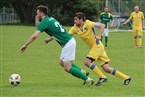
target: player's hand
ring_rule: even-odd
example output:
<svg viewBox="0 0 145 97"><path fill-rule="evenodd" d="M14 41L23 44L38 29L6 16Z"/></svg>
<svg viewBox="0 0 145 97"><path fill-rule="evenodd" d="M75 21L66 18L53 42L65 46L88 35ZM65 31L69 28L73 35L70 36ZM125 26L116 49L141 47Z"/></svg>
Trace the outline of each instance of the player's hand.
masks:
<svg viewBox="0 0 145 97"><path fill-rule="evenodd" d="M102 36L96 36L96 40L100 41L101 37Z"/></svg>
<svg viewBox="0 0 145 97"><path fill-rule="evenodd" d="M120 24L123 26L126 24L124 23Z"/></svg>
<svg viewBox="0 0 145 97"><path fill-rule="evenodd" d="M20 50L22 54L26 49L28 47L25 45L23 45Z"/></svg>
<svg viewBox="0 0 145 97"><path fill-rule="evenodd" d="M100 44L99 42L101 38L101 36L96 36L96 43L97 45Z"/></svg>
<svg viewBox="0 0 145 97"><path fill-rule="evenodd" d="M113 27L113 24L111 24L110 27Z"/></svg>
<svg viewBox="0 0 145 97"><path fill-rule="evenodd" d="M52 39L53 38L45 38L45 42L46 44L50 42Z"/></svg>

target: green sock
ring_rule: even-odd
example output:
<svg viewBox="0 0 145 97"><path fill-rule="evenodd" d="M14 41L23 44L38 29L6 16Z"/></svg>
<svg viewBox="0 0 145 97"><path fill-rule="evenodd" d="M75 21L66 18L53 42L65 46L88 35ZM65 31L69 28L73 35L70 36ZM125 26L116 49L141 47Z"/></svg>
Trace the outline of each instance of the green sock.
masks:
<svg viewBox="0 0 145 97"><path fill-rule="evenodd" d="M107 46L108 41L108 37L106 35L105 37L105 46Z"/></svg>
<svg viewBox="0 0 145 97"><path fill-rule="evenodd" d="M78 78L80 78L84 80L87 80L88 78L86 75L81 72L81 70L79 70L76 68L75 67L71 67L69 71L69 73L70 73L74 76Z"/></svg>
<svg viewBox="0 0 145 97"><path fill-rule="evenodd" d="M73 63L72 66L73 67L78 69L81 70L81 68L77 66L77 65Z"/></svg>

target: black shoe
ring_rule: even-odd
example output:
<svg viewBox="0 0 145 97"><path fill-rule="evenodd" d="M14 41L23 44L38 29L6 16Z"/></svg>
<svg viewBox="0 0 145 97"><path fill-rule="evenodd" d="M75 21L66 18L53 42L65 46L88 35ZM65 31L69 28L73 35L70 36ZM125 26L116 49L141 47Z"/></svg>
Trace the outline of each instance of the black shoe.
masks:
<svg viewBox="0 0 145 97"><path fill-rule="evenodd" d="M108 79L106 78L99 78L99 81L94 85L99 86L103 83L107 82Z"/></svg>
<svg viewBox="0 0 145 97"><path fill-rule="evenodd" d="M124 85L128 85L130 83L131 79L131 77L130 77L125 80L124 81Z"/></svg>
<svg viewBox="0 0 145 97"><path fill-rule="evenodd" d="M84 74L87 76L89 76L89 72L85 71ZM86 81L84 81L83 84L84 86L86 83Z"/></svg>

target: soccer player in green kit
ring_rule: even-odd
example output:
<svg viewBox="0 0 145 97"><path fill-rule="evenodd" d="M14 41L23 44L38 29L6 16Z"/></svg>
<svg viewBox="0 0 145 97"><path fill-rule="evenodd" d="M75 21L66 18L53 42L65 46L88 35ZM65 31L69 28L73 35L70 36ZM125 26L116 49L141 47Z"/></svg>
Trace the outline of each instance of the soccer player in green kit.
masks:
<svg viewBox="0 0 145 97"><path fill-rule="evenodd" d="M109 26L109 22L110 23L110 27L112 27L114 23L112 15L109 11L109 9L110 8L106 7L104 9L104 13L103 11L100 15L100 22L104 24L105 24L105 28L104 32L101 37L101 41L103 41L103 36L105 36L105 47L109 46L108 45L107 42L108 44L108 40L109 28L108 30Z"/></svg>
<svg viewBox="0 0 145 97"><path fill-rule="evenodd" d="M78 78L80 78L85 81L86 86L90 86L95 82L90 78L84 73L83 73L82 69L81 69L75 64L72 62L75 60L75 56L76 42L74 38L66 32L64 28L61 26L57 20L51 17L49 17L47 16L48 12L48 8L46 6L40 5L39 7L38 5L37 12L37 18L41 19L41 21L38 26L37 29L30 37L26 42L21 48L20 51L23 53L25 51L29 44L33 42L38 37L40 33L44 31L45 32L50 36L54 38L49 38L45 39L45 43L47 43L51 41L50 39L54 39L55 40L59 43L62 48L62 50L60 58L60 65L63 66L64 70L69 73Z"/></svg>

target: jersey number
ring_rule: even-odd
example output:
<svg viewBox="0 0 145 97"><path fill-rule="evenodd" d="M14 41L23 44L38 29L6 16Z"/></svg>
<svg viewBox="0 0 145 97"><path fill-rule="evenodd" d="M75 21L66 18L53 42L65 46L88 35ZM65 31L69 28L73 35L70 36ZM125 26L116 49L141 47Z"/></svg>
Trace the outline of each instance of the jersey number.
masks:
<svg viewBox="0 0 145 97"><path fill-rule="evenodd" d="M60 28L61 32L65 32L65 28L64 30L61 25L60 26L59 22L55 22L55 26Z"/></svg>

